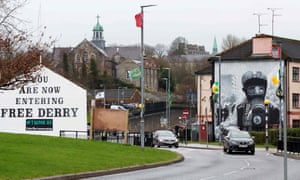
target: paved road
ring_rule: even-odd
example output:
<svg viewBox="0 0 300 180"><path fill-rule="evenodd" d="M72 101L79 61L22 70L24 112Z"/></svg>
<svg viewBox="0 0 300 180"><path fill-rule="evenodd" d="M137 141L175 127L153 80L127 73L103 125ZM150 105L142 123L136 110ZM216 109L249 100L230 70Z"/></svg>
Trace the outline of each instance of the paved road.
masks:
<svg viewBox="0 0 300 180"><path fill-rule="evenodd" d="M124 173L98 177L88 179L90 180L152 180L156 179L173 180L217 180L261 180L283 180L283 157L275 156L271 153L267 153L264 149L257 149L255 155L250 155L238 153L232 154L226 154L220 147L215 150L181 147L177 149L173 148L169 150L181 153L185 158L185 161L167 166ZM300 179L299 172L300 160L288 159L288 179L293 180Z"/></svg>

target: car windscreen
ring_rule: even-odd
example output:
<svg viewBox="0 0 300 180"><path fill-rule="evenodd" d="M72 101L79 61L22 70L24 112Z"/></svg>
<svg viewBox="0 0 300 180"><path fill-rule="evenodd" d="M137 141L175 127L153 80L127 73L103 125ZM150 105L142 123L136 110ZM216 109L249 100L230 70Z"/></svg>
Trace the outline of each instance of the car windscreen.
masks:
<svg viewBox="0 0 300 180"><path fill-rule="evenodd" d="M157 133L159 134L157 135L167 137L171 137L175 136L172 132L168 131L161 131Z"/></svg>
<svg viewBox="0 0 300 180"><path fill-rule="evenodd" d="M230 136L234 138L250 138L250 136L248 132L236 131L237 132L234 131L232 132L231 132Z"/></svg>

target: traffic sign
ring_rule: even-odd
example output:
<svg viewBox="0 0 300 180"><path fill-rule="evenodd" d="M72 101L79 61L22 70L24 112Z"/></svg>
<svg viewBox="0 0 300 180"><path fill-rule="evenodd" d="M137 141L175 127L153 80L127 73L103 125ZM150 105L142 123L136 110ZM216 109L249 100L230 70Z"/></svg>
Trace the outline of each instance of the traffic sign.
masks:
<svg viewBox="0 0 300 180"><path fill-rule="evenodd" d="M184 109L183 111L182 118L187 118L189 114L189 113L188 109Z"/></svg>

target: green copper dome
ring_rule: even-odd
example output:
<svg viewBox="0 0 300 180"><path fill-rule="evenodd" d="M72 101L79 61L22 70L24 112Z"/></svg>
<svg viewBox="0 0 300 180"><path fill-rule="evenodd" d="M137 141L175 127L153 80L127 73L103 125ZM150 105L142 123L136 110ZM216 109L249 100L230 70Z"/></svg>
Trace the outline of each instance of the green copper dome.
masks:
<svg viewBox="0 0 300 180"><path fill-rule="evenodd" d="M93 31L103 31L103 27L98 23L94 26Z"/></svg>
<svg viewBox="0 0 300 180"><path fill-rule="evenodd" d="M94 26L93 31L103 31L103 27L100 25L99 20L99 14L97 17L97 24Z"/></svg>

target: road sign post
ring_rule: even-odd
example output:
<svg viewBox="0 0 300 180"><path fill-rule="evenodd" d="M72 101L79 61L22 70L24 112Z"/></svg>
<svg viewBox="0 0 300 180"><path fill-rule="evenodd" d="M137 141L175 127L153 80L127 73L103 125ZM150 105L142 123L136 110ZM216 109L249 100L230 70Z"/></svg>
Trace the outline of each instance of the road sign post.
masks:
<svg viewBox="0 0 300 180"><path fill-rule="evenodd" d="M187 118L189 114L189 113L188 109L184 109L183 112L182 117L185 121L185 126L186 124L185 131L185 144L187 144L187 129L188 123L187 122Z"/></svg>

